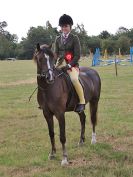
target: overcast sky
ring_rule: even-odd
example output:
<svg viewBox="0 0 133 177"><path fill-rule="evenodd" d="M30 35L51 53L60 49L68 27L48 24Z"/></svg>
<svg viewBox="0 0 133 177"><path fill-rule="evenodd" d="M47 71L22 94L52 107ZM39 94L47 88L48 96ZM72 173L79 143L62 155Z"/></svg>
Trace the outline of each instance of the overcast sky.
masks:
<svg viewBox="0 0 133 177"><path fill-rule="evenodd" d="M60 0L7 0L0 0L0 21L6 21L8 24L8 28L6 28L9 32L13 34L17 34L20 41L22 37L26 37L28 30L31 26L35 27L41 25L43 27L48 19L54 27L58 27L58 20L61 15L65 13L71 15L74 21L74 25L83 23L89 35L98 35L101 31L106 30L111 33L115 33L120 26L123 26L129 29L133 27L133 0L68 0L66 1Z"/></svg>

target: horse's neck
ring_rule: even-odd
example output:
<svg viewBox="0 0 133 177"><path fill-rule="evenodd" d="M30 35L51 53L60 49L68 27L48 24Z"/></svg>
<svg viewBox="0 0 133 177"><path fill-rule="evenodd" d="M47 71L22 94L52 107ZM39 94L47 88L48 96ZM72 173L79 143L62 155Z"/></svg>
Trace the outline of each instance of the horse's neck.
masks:
<svg viewBox="0 0 133 177"><path fill-rule="evenodd" d="M44 79L38 78L37 79L38 88L41 88L39 89L43 91L48 90L49 84L47 84L47 83Z"/></svg>

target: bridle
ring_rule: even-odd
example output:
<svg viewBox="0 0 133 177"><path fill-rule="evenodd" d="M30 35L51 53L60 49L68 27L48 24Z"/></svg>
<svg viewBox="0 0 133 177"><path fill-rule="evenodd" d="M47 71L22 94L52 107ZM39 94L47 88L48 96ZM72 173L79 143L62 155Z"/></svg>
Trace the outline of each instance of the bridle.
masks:
<svg viewBox="0 0 133 177"><path fill-rule="evenodd" d="M49 72L50 77L52 77L52 73L53 73L54 68L55 67L51 68L49 59L49 55L45 53L45 49L42 50L44 57L45 57L47 61L47 65L48 69L45 71L42 70L41 73L37 73L37 77L40 78L45 78L48 79L46 77ZM41 71L41 67L39 65L39 67Z"/></svg>
<svg viewBox="0 0 133 177"><path fill-rule="evenodd" d="M53 72L57 69L55 67L52 69L48 69L47 71L43 72L43 74L37 73L37 77L40 78L46 78L46 76L49 71L50 70ZM55 79L62 75L63 74L65 73L62 72L60 73L59 74L55 76Z"/></svg>
<svg viewBox="0 0 133 177"><path fill-rule="evenodd" d="M42 71L42 73L37 73L37 77L40 78L45 78L46 80L47 72L48 74L50 70L52 73L56 70L55 64L52 69L50 66L50 63L49 65L47 61L48 69L46 71ZM62 72L60 73L56 76L54 77L56 78L62 75L64 73ZM45 58L47 58L48 60L49 56L48 55L44 53ZM45 51L44 50L44 52L45 52Z"/></svg>
<svg viewBox="0 0 133 177"><path fill-rule="evenodd" d="M46 77L48 72L49 73L51 70L52 74L56 69L55 65L54 64L53 68L48 67L48 69L47 70L42 72L43 73L37 73L37 78L39 79L43 78L48 79ZM48 90L48 88L44 88L39 85L34 89L34 90L32 94L30 95L29 100L30 101L33 95L37 89L41 89L39 90L44 91ZM62 72L60 73L53 78L55 79L59 77L63 74L65 73ZM49 56L44 53L45 57L49 57ZM47 64L48 64L48 63L47 62Z"/></svg>
<svg viewBox="0 0 133 177"><path fill-rule="evenodd" d="M46 71L41 73L37 73L37 77L40 78L46 78L47 73L50 71L52 71L53 73L54 69L49 69Z"/></svg>

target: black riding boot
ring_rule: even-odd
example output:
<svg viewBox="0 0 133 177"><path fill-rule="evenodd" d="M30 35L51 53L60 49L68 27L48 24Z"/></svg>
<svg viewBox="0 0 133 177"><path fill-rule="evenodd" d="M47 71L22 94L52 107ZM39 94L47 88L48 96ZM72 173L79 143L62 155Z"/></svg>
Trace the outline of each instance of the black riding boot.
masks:
<svg viewBox="0 0 133 177"><path fill-rule="evenodd" d="M76 110L74 111L79 113L85 110L85 104L78 104L75 109Z"/></svg>

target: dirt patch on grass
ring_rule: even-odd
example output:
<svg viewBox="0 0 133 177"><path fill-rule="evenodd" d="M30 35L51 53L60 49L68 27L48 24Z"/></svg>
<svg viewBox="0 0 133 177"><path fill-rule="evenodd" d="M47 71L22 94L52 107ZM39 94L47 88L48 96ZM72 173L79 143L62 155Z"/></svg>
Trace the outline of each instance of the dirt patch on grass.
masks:
<svg viewBox="0 0 133 177"><path fill-rule="evenodd" d="M32 78L31 79L25 80L19 80L14 82L6 83L0 83L0 87L12 86L23 85L28 84L32 84L36 83L36 79Z"/></svg>
<svg viewBox="0 0 133 177"><path fill-rule="evenodd" d="M87 162L85 158L79 158L69 161L69 163L68 167L76 167L74 168L79 167L86 166L87 164Z"/></svg>
<svg viewBox="0 0 133 177"><path fill-rule="evenodd" d="M128 132L126 136L124 136L116 137L112 135L113 136L109 136L99 137L99 141L101 142L105 141L103 142L107 142L112 145L112 147L114 150L115 151L128 152L126 151L130 152L132 151L133 143L133 138L132 140L133 136L133 132Z"/></svg>
<svg viewBox="0 0 133 177"><path fill-rule="evenodd" d="M52 170L51 167L28 167L12 168L9 167L5 168L7 167L3 168L4 167L0 168L1 169L3 169L0 171L3 171L3 175L11 177L26 177L33 176L37 174L44 173L45 175L45 173L50 171Z"/></svg>
<svg viewBox="0 0 133 177"><path fill-rule="evenodd" d="M133 142L133 135L127 135L129 136L117 138L113 144L112 142L113 148L115 151L128 152L132 152Z"/></svg>
<svg viewBox="0 0 133 177"><path fill-rule="evenodd" d="M27 168L15 169L11 171L11 176L14 177L25 177L30 175L31 176L32 176L39 173L43 173L47 172L51 170L50 168L35 167L33 168L32 166L31 168Z"/></svg>

